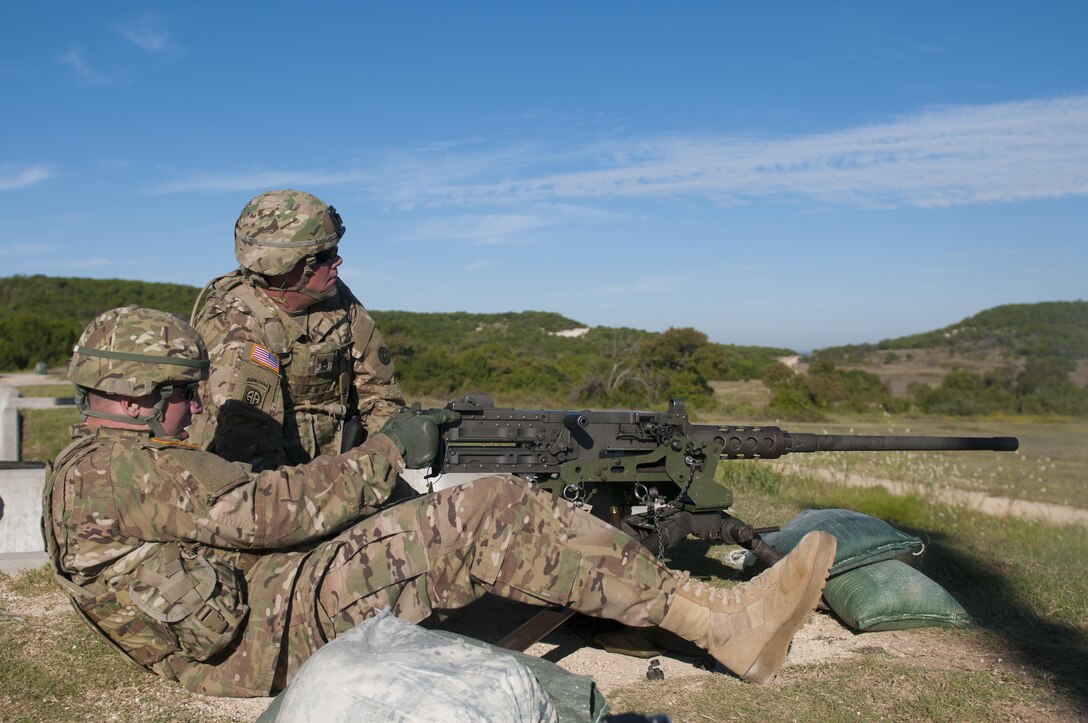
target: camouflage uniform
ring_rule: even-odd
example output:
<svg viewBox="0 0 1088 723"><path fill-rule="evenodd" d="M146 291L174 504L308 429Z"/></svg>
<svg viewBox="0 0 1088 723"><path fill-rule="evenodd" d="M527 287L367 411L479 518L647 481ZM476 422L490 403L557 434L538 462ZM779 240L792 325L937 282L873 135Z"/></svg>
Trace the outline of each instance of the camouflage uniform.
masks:
<svg viewBox="0 0 1088 723"><path fill-rule="evenodd" d="M46 489L46 534L59 580L90 623L136 662L203 694L242 696L269 695L287 684L310 655L332 638L389 605L403 619L420 622L436 608L461 608L486 592L531 603L569 604L581 612L643 626L661 622L675 579L641 545L609 525L515 477L491 477L376 511L391 489L402 462L386 436L376 435L354 450L297 467L259 473L174 440L153 438L149 432L79 427L73 444L58 457Z"/></svg>
<svg viewBox="0 0 1088 723"><path fill-rule="evenodd" d="M321 454L339 453L344 420L359 416L367 433L374 433L405 403L395 378L392 356L372 318L347 287L337 279L337 293L296 314L283 310L264 293L266 275L285 273L301 260L335 246L344 231L334 210L311 195L295 191L272 191L252 199L236 223L236 254L243 268L211 281L194 309L192 322L208 345L213 363L209 379L200 392L209 412L196 420L190 431L192 441L232 461L246 461L259 470L306 462Z"/></svg>

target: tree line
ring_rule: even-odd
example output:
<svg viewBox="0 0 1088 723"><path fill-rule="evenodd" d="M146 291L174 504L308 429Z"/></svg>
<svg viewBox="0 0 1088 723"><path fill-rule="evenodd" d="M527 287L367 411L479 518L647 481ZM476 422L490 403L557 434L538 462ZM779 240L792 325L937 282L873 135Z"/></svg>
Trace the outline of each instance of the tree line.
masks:
<svg viewBox="0 0 1088 723"><path fill-rule="evenodd" d="M885 383L875 374L859 370L842 370L827 358L814 362L806 374L797 374L779 363L767 366L761 380L771 389L770 411L787 418L817 420L826 412L880 410L890 413L918 412L956 416L979 415L1001 413L1088 416L1088 388L1078 386L1068 376L1076 366L1071 360L1055 357L1041 357L1028 360L1022 371L1012 365L981 374L954 368L936 388L917 383L910 385L904 397L894 397Z"/></svg>
<svg viewBox="0 0 1088 723"><path fill-rule="evenodd" d="M529 311L494 314L371 311L396 361L399 380L407 396L449 399L471 392L487 392L510 404L634 408L662 407L671 398L683 399L698 410L716 406L711 380L761 380L771 392L770 413L785 418L817 418L826 412L881 410L891 413L914 411L955 415L998 413L1088 415L1088 391L1069 380L1077 359L1088 358L1088 303L1079 301L997 307L944 330L908 337L915 346L903 346L903 340L887 340L874 347L840 347L814 352L807 373L797 373L777 360L794 353L789 349L718 344L694 328L672 328L659 333L629 328L586 327L575 320L550 312ZM135 281L19 276L0 279L0 370L28 369L43 361L52 368L64 365L81 331L93 317L107 309L132 303L162 309L187 319L199 289L188 286ZM936 387L916 385L897 398L876 374L836 366L874 349L916 348L936 344L941 338L950 344L989 345L1029 352L1026 365L977 374L955 369Z"/></svg>

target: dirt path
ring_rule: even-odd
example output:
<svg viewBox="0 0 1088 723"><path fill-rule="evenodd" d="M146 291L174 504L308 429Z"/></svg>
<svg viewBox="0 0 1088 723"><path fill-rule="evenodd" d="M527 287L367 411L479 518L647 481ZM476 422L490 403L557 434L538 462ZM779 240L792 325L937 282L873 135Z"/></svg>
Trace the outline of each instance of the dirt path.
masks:
<svg viewBox="0 0 1088 723"><path fill-rule="evenodd" d="M902 495L914 494L937 500L942 503L959 506L996 516L1007 516L1041 520L1055 524L1078 524L1088 526L1088 510L1070 506L993 496L984 493L950 489L938 489L923 484L909 483L888 479L869 477L852 473L845 477L829 470L818 469L805 471L826 481L840 481L850 486L865 487L883 487L893 494Z"/></svg>

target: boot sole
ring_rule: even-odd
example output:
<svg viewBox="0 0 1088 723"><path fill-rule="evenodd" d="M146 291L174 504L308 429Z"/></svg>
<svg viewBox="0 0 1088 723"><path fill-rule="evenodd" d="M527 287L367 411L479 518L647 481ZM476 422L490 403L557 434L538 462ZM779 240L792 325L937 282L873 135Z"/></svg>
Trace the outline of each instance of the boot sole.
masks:
<svg viewBox="0 0 1088 723"><path fill-rule="evenodd" d="M765 684L773 680L784 663L793 637L802 626L810 613L815 609L827 581L827 577L834 560L837 542L833 536L824 533L818 548L812 575L809 580L804 594L793 613L777 631L746 672L740 675L741 679L754 684Z"/></svg>

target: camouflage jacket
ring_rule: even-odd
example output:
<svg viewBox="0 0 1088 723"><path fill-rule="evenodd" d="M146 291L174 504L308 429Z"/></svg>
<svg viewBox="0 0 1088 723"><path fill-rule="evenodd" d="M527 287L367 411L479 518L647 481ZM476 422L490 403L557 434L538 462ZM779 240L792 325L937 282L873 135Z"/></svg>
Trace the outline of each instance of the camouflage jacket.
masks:
<svg viewBox="0 0 1088 723"><path fill-rule="evenodd" d="M57 579L92 626L140 665L194 688L201 660L220 669L215 695L267 695L272 687L298 567L312 555L326 554L317 543L373 513L388 496L404 463L388 438L378 434L344 455L324 457L304 466L254 473L248 465L230 462L175 439L158 439L145 432L79 425L73 431L74 442L62 452L48 478L43 497L43 531Z"/></svg>
<svg viewBox="0 0 1088 723"><path fill-rule="evenodd" d="M205 340L212 360L209 380L202 385L201 396L207 412L196 420L189 431L192 442L229 460L246 462L261 470L304 463L318 455L339 453L344 420L359 415L367 433L375 433L405 402L395 378L392 356L370 316L346 286L338 281L339 295L296 314L283 311L239 272L212 281L194 309L192 323Z"/></svg>

